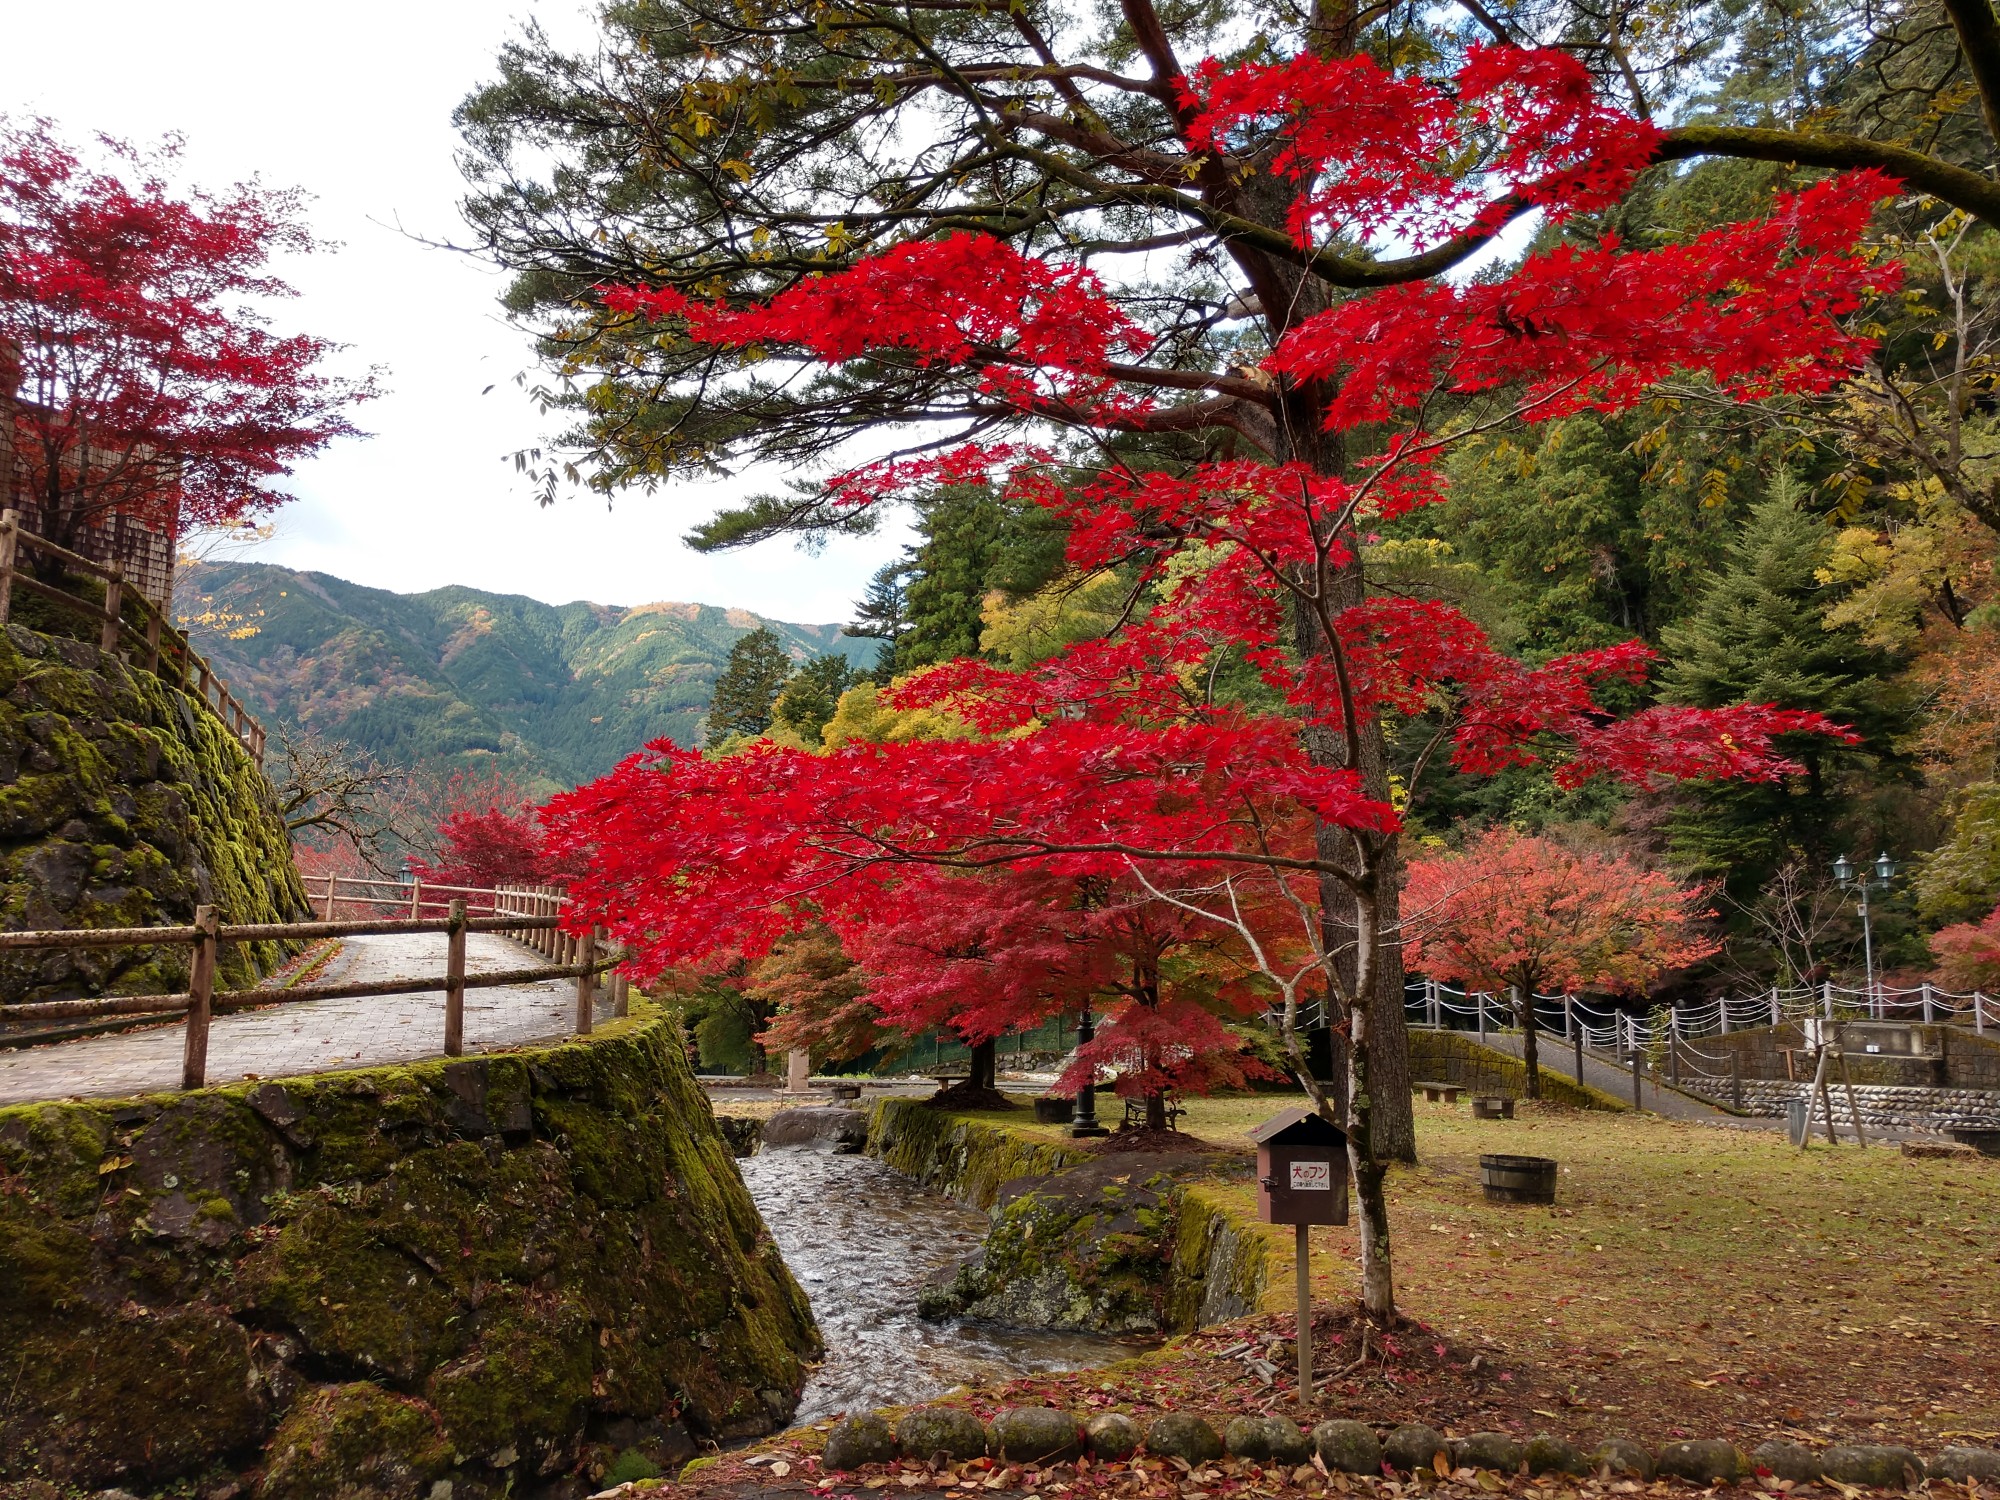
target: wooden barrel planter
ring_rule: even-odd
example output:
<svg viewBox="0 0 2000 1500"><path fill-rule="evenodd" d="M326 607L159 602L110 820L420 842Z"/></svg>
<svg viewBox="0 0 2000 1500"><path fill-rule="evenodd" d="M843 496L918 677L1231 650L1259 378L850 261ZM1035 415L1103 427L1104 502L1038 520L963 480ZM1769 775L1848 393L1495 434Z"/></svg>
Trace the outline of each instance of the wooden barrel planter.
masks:
<svg viewBox="0 0 2000 1500"><path fill-rule="evenodd" d="M1037 1123L1054 1124L1070 1123L1073 1119L1074 1103L1072 1099L1046 1095L1037 1097L1034 1101L1034 1114Z"/></svg>
<svg viewBox="0 0 2000 1500"><path fill-rule="evenodd" d="M1491 1095L1479 1095L1471 1099L1474 1118L1492 1120L1515 1118L1515 1100L1510 1097Z"/></svg>
<svg viewBox="0 0 2000 1500"><path fill-rule="evenodd" d="M1482 1185L1487 1200L1497 1202L1551 1204L1555 1201L1558 1164L1556 1160L1538 1157L1501 1154L1482 1154L1479 1159Z"/></svg>

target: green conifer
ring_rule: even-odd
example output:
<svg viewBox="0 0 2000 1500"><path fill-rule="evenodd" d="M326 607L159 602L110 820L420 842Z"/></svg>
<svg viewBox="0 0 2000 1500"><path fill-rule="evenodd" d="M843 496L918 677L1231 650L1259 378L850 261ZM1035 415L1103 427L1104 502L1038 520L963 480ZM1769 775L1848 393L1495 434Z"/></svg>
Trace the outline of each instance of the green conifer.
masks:
<svg viewBox="0 0 2000 1500"><path fill-rule="evenodd" d="M1782 471L1731 544L1719 572L1687 619L1663 632L1669 662L1660 679L1667 700L1705 707L1755 702L1820 712L1860 734L1860 745L1847 747L1818 734L1791 737L1785 746L1805 772L1776 783L1707 783L1694 789L1670 827L1674 846L1701 872L1723 876L1734 892L1753 892L1788 858L1828 858L1853 791L1838 774L1885 757L1903 714L1885 682L1896 664L1851 627L1827 628L1824 618L1838 591L1822 577L1834 540L1825 524L1800 508L1795 483Z"/></svg>
<svg viewBox="0 0 2000 1500"><path fill-rule="evenodd" d="M761 627L737 639L717 680L708 711L705 744L712 749L733 738L762 736L771 726L774 705L793 670L793 662L769 627Z"/></svg>

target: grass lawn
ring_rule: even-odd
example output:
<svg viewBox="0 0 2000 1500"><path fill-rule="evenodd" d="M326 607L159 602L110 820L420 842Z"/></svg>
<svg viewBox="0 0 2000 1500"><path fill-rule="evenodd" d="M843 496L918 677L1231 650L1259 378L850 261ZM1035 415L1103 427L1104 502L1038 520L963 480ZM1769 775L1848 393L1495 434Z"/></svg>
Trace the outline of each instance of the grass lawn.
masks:
<svg viewBox="0 0 2000 1500"><path fill-rule="evenodd" d="M2000 1161L1906 1159L1893 1149L1786 1145L1780 1132L1523 1106L1518 1121L1473 1121L1468 1107L1417 1104L1420 1166L1391 1173L1390 1192L1400 1306L1451 1347L1451 1369L1484 1351L1477 1370L1443 1380L1444 1369L1379 1382L1362 1375L1330 1394L1327 1410L1401 1421L1420 1404L1437 1425L1555 1430L1586 1438L1624 1429L1657 1441L1680 1434L1727 1435L1753 1442L1780 1430L1817 1441L2000 1442ZM1552 1156L1562 1164L1554 1208L1487 1204L1478 1184L1477 1156L1492 1151ZM1290 1102L1279 1095L1191 1101L1182 1127L1191 1134L1249 1156L1244 1130ZM1330 1304L1352 1299L1356 1286L1352 1228L1313 1231L1315 1294ZM1219 1330L1185 1342L1185 1359L1206 1360L1235 1334ZM1022 1131L1061 1138L1062 1127L1035 1125L1024 1111L988 1117ZM1254 1188L1245 1177L1223 1189L1254 1215ZM1290 1288L1290 1231L1284 1231L1283 1265L1272 1284ZM1290 1338L1289 1317L1268 1323Z"/></svg>

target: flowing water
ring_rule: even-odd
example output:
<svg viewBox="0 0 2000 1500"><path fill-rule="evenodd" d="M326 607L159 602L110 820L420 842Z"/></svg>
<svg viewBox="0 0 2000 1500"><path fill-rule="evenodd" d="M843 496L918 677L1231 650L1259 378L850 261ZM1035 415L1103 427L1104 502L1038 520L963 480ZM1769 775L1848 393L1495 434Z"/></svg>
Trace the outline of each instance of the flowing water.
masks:
<svg viewBox="0 0 2000 1500"><path fill-rule="evenodd" d="M778 1148L738 1162L742 1175L789 1267L809 1295L827 1352L804 1389L796 1421L813 1421L841 1411L924 1401L971 1380L1090 1366L1128 1357L1148 1342L1093 1335L1017 1329L966 1320L930 1323L916 1317L917 1292L977 1249L989 1225L985 1214L926 1190L872 1157Z"/></svg>

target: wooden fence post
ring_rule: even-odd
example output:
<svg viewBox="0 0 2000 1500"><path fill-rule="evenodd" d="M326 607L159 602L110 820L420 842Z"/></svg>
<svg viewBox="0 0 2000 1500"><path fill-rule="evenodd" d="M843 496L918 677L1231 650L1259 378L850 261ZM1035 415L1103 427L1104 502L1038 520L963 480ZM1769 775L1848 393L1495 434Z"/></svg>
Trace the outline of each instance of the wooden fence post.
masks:
<svg viewBox="0 0 2000 1500"><path fill-rule="evenodd" d="M190 971L190 1000L187 1014L182 1089L194 1089L204 1086L216 966L218 915L212 904L197 907L194 924L199 931L194 943Z"/></svg>
<svg viewBox="0 0 2000 1500"><path fill-rule="evenodd" d="M576 991L576 1033L582 1035L591 1034L594 1023L595 979L594 966L596 958L598 929L593 926L580 936L577 942L579 970Z"/></svg>
<svg viewBox="0 0 2000 1500"><path fill-rule="evenodd" d="M123 571L115 564L108 569L105 590L100 648L105 654L114 654L118 651L123 609Z"/></svg>
<svg viewBox="0 0 2000 1500"><path fill-rule="evenodd" d="M323 905L322 920L328 922L333 921L336 897L335 892L337 876L329 870L326 878L327 886Z"/></svg>
<svg viewBox="0 0 2000 1500"><path fill-rule="evenodd" d="M621 971L614 973L612 978L613 1006L614 1018L624 1018L629 1016L629 978Z"/></svg>
<svg viewBox="0 0 2000 1500"><path fill-rule="evenodd" d="M445 1028L444 1051L446 1056L458 1056L463 1054L463 1019L466 942L466 903L462 897L452 900L449 909L448 945L445 990Z"/></svg>
<svg viewBox="0 0 2000 1500"><path fill-rule="evenodd" d="M17 510L9 508L0 513L0 626L5 626L10 615L13 576L18 559L19 520Z"/></svg>
<svg viewBox="0 0 2000 1500"><path fill-rule="evenodd" d="M418 919L420 915L422 884L422 877L413 875L412 880L409 919L413 921Z"/></svg>

